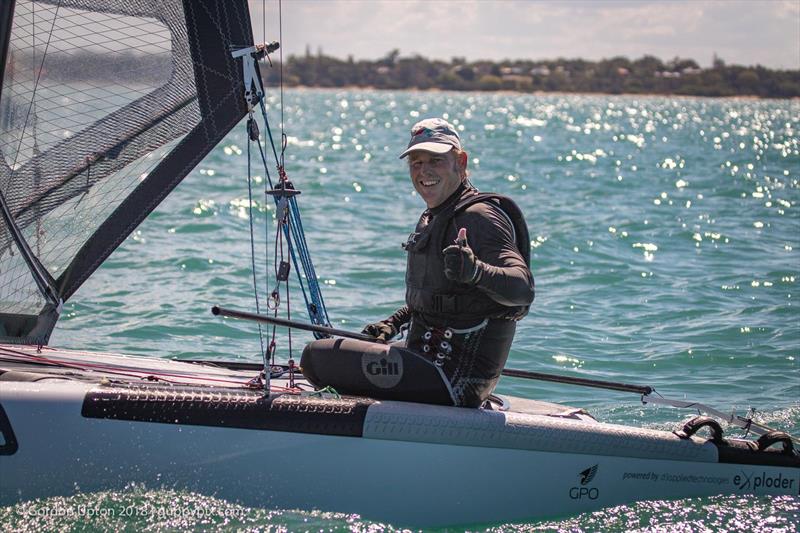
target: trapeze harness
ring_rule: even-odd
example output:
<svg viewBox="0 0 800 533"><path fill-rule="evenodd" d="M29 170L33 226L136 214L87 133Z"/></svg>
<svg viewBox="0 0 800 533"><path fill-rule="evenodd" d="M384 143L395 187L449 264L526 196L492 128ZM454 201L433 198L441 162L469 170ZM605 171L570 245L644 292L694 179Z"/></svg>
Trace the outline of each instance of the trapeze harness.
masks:
<svg viewBox="0 0 800 533"><path fill-rule="evenodd" d="M403 247L408 251L406 304L392 318L396 324L408 324L408 336L404 343L381 344L349 339L325 339L312 342L304 349L301 365L304 376L316 386L331 386L340 392L377 398L469 407L479 407L494 388L507 359L518 320L526 315L533 297L533 278L528 267L530 259L529 233L522 212L511 199L499 194L479 193L474 189L462 187L440 206L424 212L416 228ZM477 287L451 281L445 277L442 250L453 242L460 226L469 229L470 245L481 260L501 267L489 266Z"/></svg>

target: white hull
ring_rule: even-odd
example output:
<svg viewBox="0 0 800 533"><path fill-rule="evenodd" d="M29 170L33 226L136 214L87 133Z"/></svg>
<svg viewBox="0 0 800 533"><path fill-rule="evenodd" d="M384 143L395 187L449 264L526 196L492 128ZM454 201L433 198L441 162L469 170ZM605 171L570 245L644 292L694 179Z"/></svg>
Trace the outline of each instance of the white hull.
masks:
<svg viewBox="0 0 800 533"><path fill-rule="evenodd" d="M720 463L716 445L701 439L682 440L669 433L603 424L574 417L451 408L399 402L375 402L366 409L361 436L337 436L289 431L86 417L84 412L87 395L104 387L96 382L48 379L31 383L0 378L0 402L19 445L12 455L0 455L0 505L79 491L119 490L134 481L150 488L166 487L191 490L256 507L334 511L360 514L363 518L405 525L433 526L521 520L569 515L633 501L727 494L800 494L800 468L796 467ZM93 360L132 368L169 369L175 373L196 372L195 382L248 375L168 361L96 355ZM69 354L52 354L48 358L70 358Z"/></svg>

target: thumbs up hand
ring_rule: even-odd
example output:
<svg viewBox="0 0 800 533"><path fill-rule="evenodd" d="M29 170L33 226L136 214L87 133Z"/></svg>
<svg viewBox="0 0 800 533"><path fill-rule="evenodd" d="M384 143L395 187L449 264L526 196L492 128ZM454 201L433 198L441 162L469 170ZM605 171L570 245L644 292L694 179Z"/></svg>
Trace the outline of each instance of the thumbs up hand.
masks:
<svg viewBox="0 0 800 533"><path fill-rule="evenodd" d="M480 279L482 272L482 264L476 257L474 253L468 244L466 228L460 228L455 244L447 247L443 250L444 260L444 273L447 278L456 282L472 285L476 284Z"/></svg>
<svg viewBox="0 0 800 533"><path fill-rule="evenodd" d="M460 228L456 239L456 244L457 244L463 247L467 247L468 246L467 241L467 232L466 228L461 227L463 228Z"/></svg>

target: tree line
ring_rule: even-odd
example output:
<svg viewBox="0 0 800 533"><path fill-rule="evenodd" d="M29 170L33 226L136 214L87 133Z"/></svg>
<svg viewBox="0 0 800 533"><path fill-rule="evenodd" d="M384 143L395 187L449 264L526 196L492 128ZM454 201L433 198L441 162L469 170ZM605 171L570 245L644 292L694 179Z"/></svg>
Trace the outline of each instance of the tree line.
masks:
<svg viewBox="0 0 800 533"><path fill-rule="evenodd" d="M677 58L667 61L648 55L635 60L622 57L593 61L578 59L491 61L468 61L464 58L453 58L449 61L432 60L419 56L401 57L399 50L393 50L378 60L354 60L352 56L344 60L326 55L320 51L313 55L308 49L303 56L290 55L283 66L284 86L333 87L355 86L383 89L434 89L464 91L579 92L617 94L666 94L708 96L754 96L768 98L783 98L800 97L800 70L777 70L759 66L728 65L715 55L712 68L700 68L694 60ZM273 68L261 68L266 84L275 85L280 83L280 65L273 60Z"/></svg>

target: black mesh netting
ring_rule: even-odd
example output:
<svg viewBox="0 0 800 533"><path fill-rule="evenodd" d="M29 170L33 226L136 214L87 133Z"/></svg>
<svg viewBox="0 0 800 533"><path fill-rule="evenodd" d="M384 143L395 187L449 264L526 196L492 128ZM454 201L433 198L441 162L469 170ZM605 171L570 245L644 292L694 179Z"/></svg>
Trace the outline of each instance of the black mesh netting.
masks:
<svg viewBox="0 0 800 533"><path fill-rule="evenodd" d="M65 299L158 202L139 201L142 216L121 217L115 212L134 190L143 188L151 175L193 130L203 130L193 154L202 157L242 116L240 68L230 57L230 46L253 43L245 0L232 2L165 0L16 0L0 101L0 190L15 221L36 257L56 281ZM14 308L40 308L43 300L16 249L6 226L0 227L0 314ZM160 188L170 190L200 159L171 162L171 174ZM228 101L215 95L216 104L230 110L210 109L208 91L229 95ZM119 217L103 238L106 242L93 243L102 228ZM71 273L77 261L86 272ZM75 259L80 254L96 256ZM67 272L75 279L63 279Z"/></svg>
<svg viewBox="0 0 800 533"><path fill-rule="evenodd" d="M45 304L45 300L38 288L26 262L15 243L11 241L7 245L0 260L2 267L2 284L0 284L0 312L13 315L17 314L36 315ZM0 216L0 235L9 235L10 231L5 222L4 218ZM5 335L4 329L0 329L0 336Z"/></svg>

